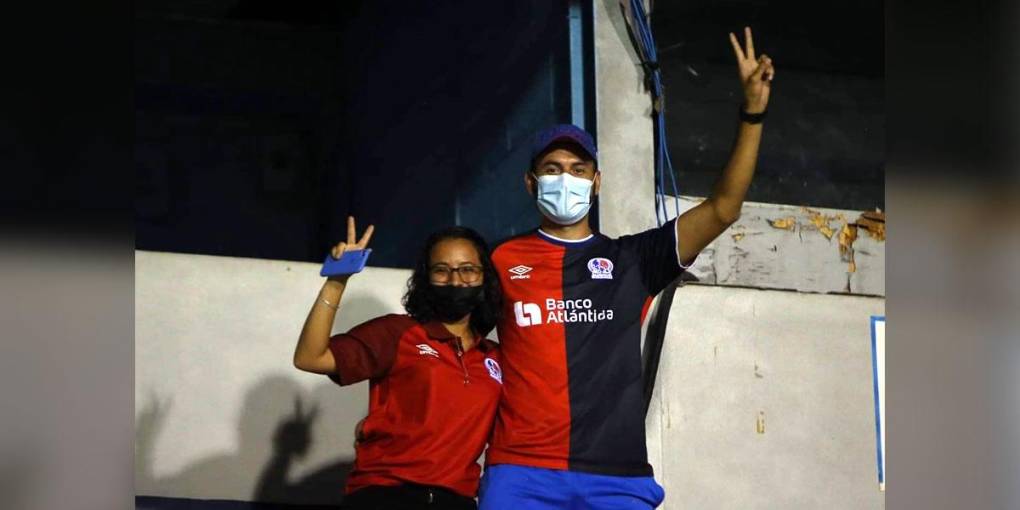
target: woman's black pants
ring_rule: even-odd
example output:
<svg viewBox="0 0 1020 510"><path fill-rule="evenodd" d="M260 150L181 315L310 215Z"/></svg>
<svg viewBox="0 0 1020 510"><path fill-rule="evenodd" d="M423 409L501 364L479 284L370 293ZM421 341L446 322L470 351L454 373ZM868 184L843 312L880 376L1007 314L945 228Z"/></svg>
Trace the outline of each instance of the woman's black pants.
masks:
<svg viewBox="0 0 1020 510"><path fill-rule="evenodd" d="M404 484L397 486L371 486L360 489L346 496L341 506L341 510L458 510L477 510L475 499L463 496L443 488L412 484Z"/></svg>

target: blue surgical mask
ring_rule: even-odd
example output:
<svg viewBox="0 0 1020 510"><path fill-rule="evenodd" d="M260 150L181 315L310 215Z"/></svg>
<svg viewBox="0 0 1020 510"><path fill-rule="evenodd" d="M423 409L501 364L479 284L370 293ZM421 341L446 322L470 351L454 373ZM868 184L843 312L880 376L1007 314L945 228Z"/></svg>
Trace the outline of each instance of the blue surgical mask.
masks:
<svg viewBox="0 0 1020 510"><path fill-rule="evenodd" d="M594 181L563 173L558 175L545 175L537 177L537 189L536 196L537 204L542 213L553 222L562 225L570 225L578 222L587 214L591 205L591 192Z"/></svg>

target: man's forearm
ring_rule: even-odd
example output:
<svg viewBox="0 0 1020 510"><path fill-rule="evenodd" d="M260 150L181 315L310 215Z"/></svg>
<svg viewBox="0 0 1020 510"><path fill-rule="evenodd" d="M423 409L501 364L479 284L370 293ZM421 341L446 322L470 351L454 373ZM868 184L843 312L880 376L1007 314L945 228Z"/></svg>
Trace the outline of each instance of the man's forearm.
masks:
<svg viewBox="0 0 1020 510"><path fill-rule="evenodd" d="M723 232L739 218L742 205L754 173L763 125L740 122L736 140L729 160L714 188L710 197L681 215L676 224L678 251L681 264L689 264L700 251Z"/></svg>
<svg viewBox="0 0 1020 510"><path fill-rule="evenodd" d="M739 218L743 202L754 174L763 127L761 123L754 124L741 120L730 157L710 196L706 200L682 214L676 223L677 252L682 265L690 264L700 251L720 235ZM745 27L745 45L741 46L735 34L728 34L734 51L744 95L743 109L746 114L762 114L766 111L774 69L770 58L764 55L756 58L750 28Z"/></svg>
<svg viewBox="0 0 1020 510"><path fill-rule="evenodd" d="M754 174L762 132L762 124L751 124L742 120L739 125L735 144L729 160L715 186L710 200L714 211L721 222L731 224L739 218L742 205Z"/></svg>

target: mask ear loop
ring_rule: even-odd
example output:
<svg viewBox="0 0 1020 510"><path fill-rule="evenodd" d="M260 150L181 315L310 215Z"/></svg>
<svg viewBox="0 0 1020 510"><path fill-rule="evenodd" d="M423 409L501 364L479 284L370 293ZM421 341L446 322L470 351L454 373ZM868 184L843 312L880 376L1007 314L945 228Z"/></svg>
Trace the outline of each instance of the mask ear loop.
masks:
<svg viewBox="0 0 1020 510"><path fill-rule="evenodd" d="M531 175L531 181L528 189L532 196L537 200L538 192L537 186L538 184L538 177L533 168L527 172Z"/></svg>

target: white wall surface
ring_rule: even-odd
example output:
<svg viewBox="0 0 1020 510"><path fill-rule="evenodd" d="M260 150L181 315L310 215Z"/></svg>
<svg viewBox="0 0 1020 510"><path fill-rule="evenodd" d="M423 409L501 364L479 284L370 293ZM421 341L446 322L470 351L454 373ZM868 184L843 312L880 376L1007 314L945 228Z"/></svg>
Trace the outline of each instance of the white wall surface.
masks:
<svg viewBox="0 0 1020 510"><path fill-rule="evenodd" d="M643 83L643 72L638 58L629 40L626 22L620 10L620 0L594 0L594 36L595 48L597 137L602 183L599 199L599 224L601 232L614 237L655 227L654 200L654 184L651 176L654 163L653 127L651 115L651 99Z"/></svg>
<svg viewBox="0 0 1020 510"><path fill-rule="evenodd" d="M847 225L854 226L863 211L858 211L751 202L744 202L740 219L702 251L691 270L701 283L720 285L796 290L807 292L840 293L885 296L885 240L861 228L857 228L857 237L843 250L840 245L840 230ZM680 197L680 214L705 200L695 197Z"/></svg>
<svg viewBox="0 0 1020 510"><path fill-rule="evenodd" d="M245 500L255 499L260 478L266 481L261 491L267 500L339 501L346 464L353 458L353 429L367 411L367 382L341 389L323 376L300 372L292 366L292 356L303 321L322 283L317 264L137 251L136 260L135 404L136 408L136 493L142 495ZM334 330L338 333L378 315L402 310L399 302L409 271L370 268L350 281ZM318 409L308 428L311 444L305 456L273 456L274 434L295 417L295 399L302 401L303 414ZM300 443L301 425L291 424L288 444Z"/></svg>
<svg viewBox="0 0 1020 510"><path fill-rule="evenodd" d="M663 509L785 508L790 509L884 509L877 473L870 331L870 315L884 315L884 299L693 285L678 288L672 307L653 401L647 419L650 460L667 494ZM764 417L764 433L759 433L758 419Z"/></svg>

